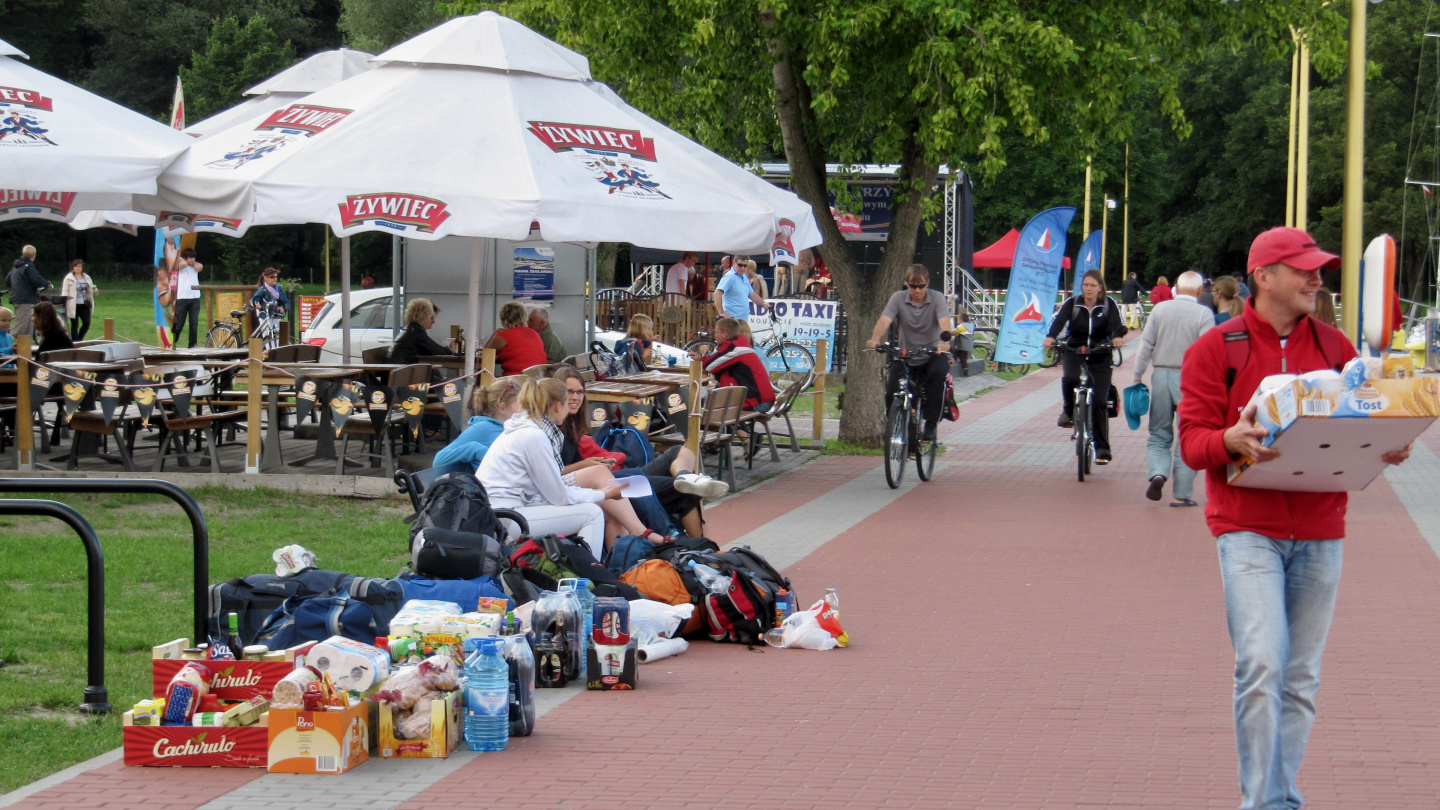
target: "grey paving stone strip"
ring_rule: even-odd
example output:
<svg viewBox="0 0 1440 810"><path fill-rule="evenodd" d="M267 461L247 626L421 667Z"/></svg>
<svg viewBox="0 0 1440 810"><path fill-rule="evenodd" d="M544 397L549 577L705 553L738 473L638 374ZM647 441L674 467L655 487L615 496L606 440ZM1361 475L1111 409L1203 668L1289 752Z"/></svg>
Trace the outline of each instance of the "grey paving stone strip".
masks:
<svg viewBox="0 0 1440 810"><path fill-rule="evenodd" d="M1387 468L1384 475L1422 536L1436 554L1440 557L1440 458L1422 442L1416 441L1412 448L1410 457L1404 464Z"/></svg>
<svg viewBox="0 0 1440 810"><path fill-rule="evenodd" d="M269 773L203 806L202 810L252 810L256 807L279 808L348 808L382 810L397 807L482 754L462 748L447 759L384 760L375 758L345 775L318 777ZM737 539L736 543L752 546L780 569L787 568L911 490L920 483L911 469L901 487L892 491L885 483L883 470L878 467ZM537 690L537 716L542 716L585 691L577 687L560 690ZM936 461L937 475L952 463ZM546 732L542 723L537 733Z"/></svg>
<svg viewBox="0 0 1440 810"><path fill-rule="evenodd" d="M1060 409L1060 386L1058 379L1000 409L964 426L945 437L945 444L952 445L989 444L999 440L1041 414L1048 412L1057 417Z"/></svg>

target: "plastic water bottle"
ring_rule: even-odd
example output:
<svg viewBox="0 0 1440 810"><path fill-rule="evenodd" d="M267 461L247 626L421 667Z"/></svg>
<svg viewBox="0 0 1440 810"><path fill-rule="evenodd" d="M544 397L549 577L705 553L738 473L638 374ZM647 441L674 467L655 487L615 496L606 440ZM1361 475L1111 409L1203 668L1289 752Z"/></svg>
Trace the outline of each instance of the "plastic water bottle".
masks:
<svg viewBox="0 0 1440 810"><path fill-rule="evenodd" d="M694 560L690 560L689 565L701 585L714 594L722 594L726 592L730 584L730 580L714 568Z"/></svg>
<svg viewBox="0 0 1440 810"><path fill-rule="evenodd" d="M503 655L508 665L509 690L509 736L514 737L530 736L534 729L536 709L534 699L536 669L534 656L526 635L515 634L504 637Z"/></svg>
<svg viewBox="0 0 1440 810"><path fill-rule="evenodd" d="M585 682L588 666L588 649L591 643L593 628L593 613L595 598L590 588L591 582L586 578L578 578L576 585L576 593L581 603L583 618L580 646L580 679Z"/></svg>
<svg viewBox="0 0 1440 810"><path fill-rule="evenodd" d="M465 662L465 699L466 707L465 736L468 747L473 751L503 751L509 740L509 667L502 655L503 638L497 637L479 638L479 648Z"/></svg>

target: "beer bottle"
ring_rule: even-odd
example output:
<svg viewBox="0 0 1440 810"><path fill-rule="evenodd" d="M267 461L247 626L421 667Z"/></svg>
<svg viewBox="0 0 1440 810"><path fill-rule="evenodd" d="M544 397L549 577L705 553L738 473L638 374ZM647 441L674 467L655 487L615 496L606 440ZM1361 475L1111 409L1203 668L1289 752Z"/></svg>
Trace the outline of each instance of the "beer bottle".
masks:
<svg viewBox="0 0 1440 810"><path fill-rule="evenodd" d="M228 623L229 631L226 642L235 658L240 658L245 646L240 638L238 630L238 614L231 611L228 615Z"/></svg>

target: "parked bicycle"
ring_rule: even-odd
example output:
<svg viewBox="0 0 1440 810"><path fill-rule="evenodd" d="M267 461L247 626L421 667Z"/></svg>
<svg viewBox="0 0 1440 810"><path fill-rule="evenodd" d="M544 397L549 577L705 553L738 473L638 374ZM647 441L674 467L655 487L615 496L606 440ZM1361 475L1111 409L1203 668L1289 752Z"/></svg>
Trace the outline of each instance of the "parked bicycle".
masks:
<svg viewBox="0 0 1440 810"><path fill-rule="evenodd" d="M805 378L815 367L814 353L801 343L790 339L787 332L777 332L775 318L767 315L757 317L750 322L753 348L765 358L772 380L777 383L776 390L782 390L794 382ZM718 344L710 332L701 331L682 348L703 357L714 352Z"/></svg>
<svg viewBox="0 0 1440 810"><path fill-rule="evenodd" d="M922 481L928 481L932 476L938 441L921 441L924 409L924 391L912 378L912 368L925 365L937 350L932 346L907 352L896 343L886 342L876 347L876 351L886 354L890 363L900 363L905 371L899 376L898 385L887 412L884 452L886 481L890 488L897 488L903 479L905 467L910 458L914 458L918 475ZM951 338L950 333L942 331L940 339L943 343Z"/></svg>
<svg viewBox="0 0 1440 810"><path fill-rule="evenodd" d="M1060 353L1072 353L1083 359L1079 364L1081 377L1074 394L1073 420L1074 424L1072 436L1076 450L1078 480L1083 483L1086 475L1090 474L1095 457L1094 432L1094 387L1089 365L1085 360L1087 355L1105 351L1110 351L1112 366L1118 367L1123 361L1122 351L1107 341L1088 348L1083 347L1073 348L1065 344L1057 344L1055 350ZM1100 404L1102 408L1107 407L1108 391ZM1108 414L1102 413L1102 418L1108 418Z"/></svg>
<svg viewBox="0 0 1440 810"><path fill-rule="evenodd" d="M246 310L233 310L229 313L234 320L217 321L206 334L206 348L244 348L246 344L242 327ZM279 346L279 326L281 318L277 313L271 312L255 313L255 323L253 337L261 339L266 350Z"/></svg>

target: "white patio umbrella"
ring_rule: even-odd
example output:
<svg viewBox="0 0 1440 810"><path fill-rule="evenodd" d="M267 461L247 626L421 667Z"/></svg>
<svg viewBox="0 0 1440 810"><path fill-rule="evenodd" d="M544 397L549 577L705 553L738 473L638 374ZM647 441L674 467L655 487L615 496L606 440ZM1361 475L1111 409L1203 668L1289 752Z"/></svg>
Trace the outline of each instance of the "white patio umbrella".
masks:
<svg viewBox="0 0 1440 810"><path fill-rule="evenodd" d="M590 80L587 59L492 11L449 21L375 58L382 66L315 93L277 113L257 117L198 142L162 175L159 194L143 202L148 210L203 213L267 223L323 222L343 237L368 230L432 241L449 235L557 242L626 242L657 248L758 253L775 247L777 235L788 236L794 250L820 242L808 205L603 95ZM472 250L470 336L476 336L481 249ZM348 273L342 273L342 298L348 299Z"/></svg>
<svg viewBox="0 0 1440 810"><path fill-rule="evenodd" d="M355 50L343 48L316 53L244 91L245 101L185 128L186 134L203 138L254 118L283 108L310 94L372 69L371 54Z"/></svg>
<svg viewBox="0 0 1440 810"><path fill-rule="evenodd" d="M194 141L190 138L144 116L20 62L26 56L11 45L0 40L0 187L0 195L47 192L57 196L40 204L52 216L68 220L81 211L131 208L131 195L155 193L157 175Z"/></svg>

